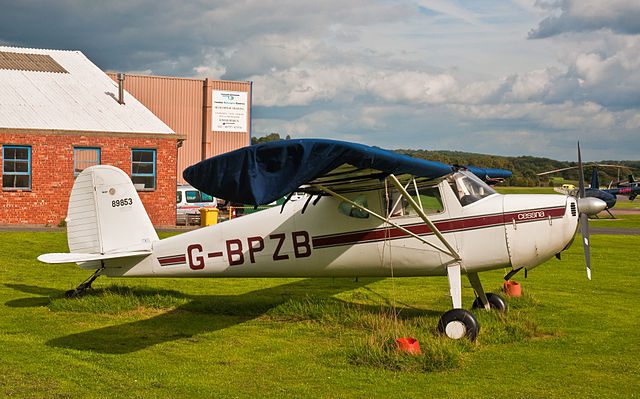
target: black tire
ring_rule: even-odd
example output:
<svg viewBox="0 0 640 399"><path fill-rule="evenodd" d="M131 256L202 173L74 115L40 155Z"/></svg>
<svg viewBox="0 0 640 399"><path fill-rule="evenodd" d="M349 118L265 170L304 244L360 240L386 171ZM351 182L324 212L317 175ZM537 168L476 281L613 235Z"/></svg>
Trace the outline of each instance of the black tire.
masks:
<svg viewBox="0 0 640 399"><path fill-rule="evenodd" d="M499 311L500 312L506 312L508 308L506 301L502 297L497 294L491 293L487 293L486 295L490 306L490 309ZM481 301L477 296L473 303L472 307L473 309L484 308Z"/></svg>
<svg viewBox="0 0 640 399"><path fill-rule="evenodd" d="M460 339L464 337L468 338L471 341L475 341L480 329L480 327L475 317L468 311L464 309L452 309L442 315L438 324L438 331L442 334L452 339Z"/></svg>

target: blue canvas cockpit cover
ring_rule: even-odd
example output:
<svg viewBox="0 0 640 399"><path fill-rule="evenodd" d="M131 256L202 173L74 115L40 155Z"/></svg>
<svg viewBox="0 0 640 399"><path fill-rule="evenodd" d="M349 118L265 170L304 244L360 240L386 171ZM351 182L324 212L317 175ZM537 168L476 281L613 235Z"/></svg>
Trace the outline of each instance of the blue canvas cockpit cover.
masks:
<svg viewBox="0 0 640 399"><path fill-rule="evenodd" d="M512 172L508 170L492 168L483 168L472 166L466 166L466 168L477 176L481 178L486 181L488 179L506 179L512 177Z"/></svg>
<svg viewBox="0 0 640 399"><path fill-rule="evenodd" d="M212 196L234 202L253 205L261 205L270 203L294 191L300 191L301 186L308 186L302 191L313 192L313 184L321 184L337 192L345 192L379 188L383 180L390 174L415 176L425 180L438 179L455 171L454 167L443 163L414 158L378 148L355 143L324 139L295 139L264 143L246 147L204 160L185 169L183 173L184 179L196 188ZM483 178L485 170L477 168L476 174Z"/></svg>
<svg viewBox="0 0 640 399"><path fill-rule="evenodd" d="M447 175L453 171L453 167L442 163L418 159L374 147L353 143L322 139L293 139L266 143L247 147L207 159L185 169L183 173L184 179L196 188L212 196L243 204L260 205L269 203L297 190L302 185L310 184L346 164L353 166L357 170L366 170L371 172L357 178L369 178L382 179L390 174L408 174L433 179Z"/></svg>

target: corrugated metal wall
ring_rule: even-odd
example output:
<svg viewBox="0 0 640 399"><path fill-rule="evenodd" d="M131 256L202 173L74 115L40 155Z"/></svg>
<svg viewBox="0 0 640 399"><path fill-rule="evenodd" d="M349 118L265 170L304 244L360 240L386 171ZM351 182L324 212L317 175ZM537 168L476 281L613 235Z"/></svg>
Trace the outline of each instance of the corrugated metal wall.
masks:
<svg viewBox="0 0 640 399"><path fill-rule="evenodd" d="M189 79L170 77L135 75L126 75L124 83L125 90L136 98L178 134L186 138L178 151L177 174L177 182L184 182L182 178L182 172L185 168L206 158L246 146L250 141L251 111L251 82L236 82L226 81ZM244 91L248 93L247 132L211 132L212 120L212 90ZM107 73L111 78L117 82L117 73Z"/></svg>

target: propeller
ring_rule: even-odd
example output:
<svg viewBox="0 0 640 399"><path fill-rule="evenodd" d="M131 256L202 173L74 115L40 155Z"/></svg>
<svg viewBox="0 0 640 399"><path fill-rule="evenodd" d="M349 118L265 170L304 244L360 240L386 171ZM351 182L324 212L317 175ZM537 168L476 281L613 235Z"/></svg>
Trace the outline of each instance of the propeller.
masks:
<svg viewBox="0 0 640 399"><path fill-rule="evenodd" d="M579 220L582 237L585 256L587 276L590 281L591 279L590 250L589 237L588 216L579 205L580 216L580 220ZM583 166L581 158L581 154L579 141L577 146L578 150L578 159L579 181L578 202L580 206L580 199L585 199L585 190Z"/></svg>
<svg viewBox="0 0 640 399"><path fill-rule="evenodd" d="M578 143L578 164L579 180L578 197L579 223L582 236L584 253L585 253L586 270L588 279L591 280L590 249L590 245L589 241L590 237L589 231L588 220L589 216L597 214L606 208L606 203L598 198L592 197L585 197L585 190L583 166L581 158L581 154L579 142Z"/></svg>

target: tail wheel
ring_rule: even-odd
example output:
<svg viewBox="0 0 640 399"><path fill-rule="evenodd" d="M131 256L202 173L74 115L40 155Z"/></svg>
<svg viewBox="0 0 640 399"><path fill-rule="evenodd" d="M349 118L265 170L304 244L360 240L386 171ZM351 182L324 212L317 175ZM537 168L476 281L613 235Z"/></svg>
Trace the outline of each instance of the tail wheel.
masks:
<svg viewBox="0 0 640 399"><path fill-rule="evenodd" d="M499 311L500 312L506 312L508 308L506 301L500 296L496 294L491 293L487 293L486 296L490 306L490 309ZM484 308L484 307L479 297L476 297L473 303L472 307L473 309Z"/></svg>
<svg viewBox="0 0 640 399"><path fill-rule="evenodd" d="M438 331L443 334L452 339L460 339L466 337L471 341L475 341L480 328L476 318L468 311L464 309L452 309L443 314L438 324Z"/></svg>

